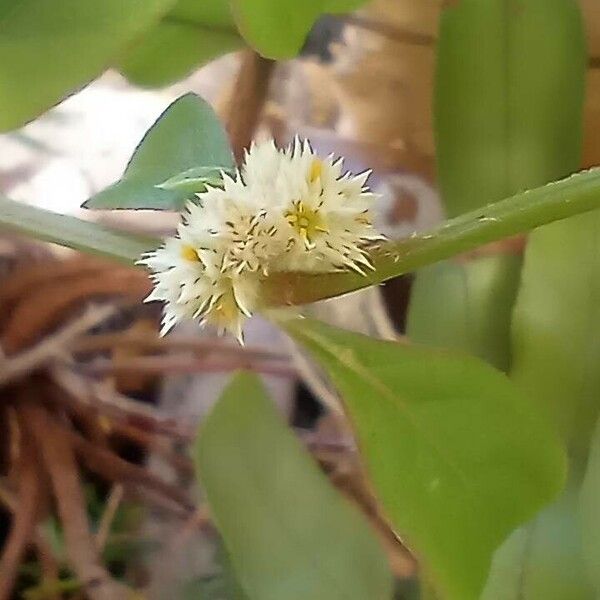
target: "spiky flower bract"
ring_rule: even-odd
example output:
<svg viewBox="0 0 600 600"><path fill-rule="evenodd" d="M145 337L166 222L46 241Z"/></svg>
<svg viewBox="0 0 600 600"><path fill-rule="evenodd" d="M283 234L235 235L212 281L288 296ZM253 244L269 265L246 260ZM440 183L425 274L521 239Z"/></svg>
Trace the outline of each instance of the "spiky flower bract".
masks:
<svg viewBox="0 0 600 600"><path fill-rule="evenodd" d="M366 188L367 172L355 176L343 172L342 159L318 158L306 141L302 143L297 139L292 146L280 151L272 141L253 145L245 156L244 164L232 177L222 172L222 186L209 187L186 205L176 236L166 240L163 246L139 260L152 272L155 288L146 301L159 300L165 303L162 332L166 334L178 321L193 318L231 332L241 341L243 320L252 314L258 304L260 280L271 271L299 271L330 272L352 269L361 273L371 267L366 250L368 243L381 238L373 228L370 207L374 195Z"/></svg>

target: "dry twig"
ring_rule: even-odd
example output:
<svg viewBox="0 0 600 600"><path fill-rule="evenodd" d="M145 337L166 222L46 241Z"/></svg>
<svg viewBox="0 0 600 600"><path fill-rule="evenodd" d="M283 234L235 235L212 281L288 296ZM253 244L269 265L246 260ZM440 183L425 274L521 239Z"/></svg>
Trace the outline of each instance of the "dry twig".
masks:
<svg viewBox="0 0 600 600"><path fill-rule="evenodd" d="M204 356L213 354L249 357L253 359L278 360L288 360L288 355L271 351L266 348L255 346L242 346L230 342L226 339L221 337L213 337L202 339L192 336L172 334L167 337L159 337L158 334L150 335L146 333L134 332L120 332L83 336L74 343L74 352L81 353L108 350L115 348L132 346L142 351L160 351L164 352L177 351L183 352L187 351Z"/></svg>
<svg viewBox="0 0 600 600"><path fill-rule="evenodd" d="M297 378L297 371L293 365L284 363L280 361L257 361L243 355L222 359L212 359L198 358L187 355L158 356L134 357L115 360L98 359L83 368L87 373L96 375L134 373L158 374L162 375L173 374L227 372L244 369L259 373L288 378Z"/></svg>
<svg viewBox="0 0 600 600"><path fill-rule="evenodd" d="M10 598L16 576L24 554L35 530L41 498L41 480L37 465L37 458L32 441L27 435L21 435L19 459L17 464L18 486L18 495L12 507L13 513L13 523L0 560L0 600L6 600Z"/></svg>
<svg viewBox="0 0 600 600"><path fill-rule="evenodd" d="M45 467L49 474L66 541L66 547L70 563L87 594L91 600L114 600L125 599L128 593L126 588L113 580L102 564L90 529L84 496L70 439L64 435L64 430L42 406L31 403L23 403L20 409L30 434L35 438L41 453Z"/></svg>
<svg viewBox="0 0 600 600"><path fill-rule="evenodd" d="M63 437L67 438L74 449L88 468L109 481L119 481L125 485L138 485L160 494L178 504L185 510L190 512L195 510L195 505L186 493L179 488L160 479L145 468L129 463L108 449L99 447L90 442L75 432L64 428L62 432Z"/></svg>
<svg viewBox="0 0 600 600"><path fill-rule="evenodd" d="M243 54L239 72L230 100L229 110L227 115L226 124L234 154L238 164L243 158L244 150L249 147L261 117L265 101L268 93L270 81L276 62L263 57L253 50L248 49Z"/></svg>
<svg viewBox="0 0 600 600"><path fill-rule="evenodd" d="M34 347L10 358L0 359L0 386L21 378L47 365L54 360L64 358L74 340L91 328L100 324L115 313L115 308L110 306L92 306L80 317L72 321L54 334L46 337Z"/></svg>
<svg viewBox="0 0 600 600"><path fill-rule="evenodd" d="M102 553L108 539L115 517L124 495L124 489L122 484L115 484L112 488L107 500L105 508L99 523L95 538L95 542L99 553Z"/></svg>
<svg viewBox="0 0 600 600"><path fill-rule="evenodd" d="M14 354L34 342L65 318L74 308L94 297L112 298L116 296L140 301L150 291L151 283L146 277L132 269L119 268L114 270L83 277L73 282L67 288L59 282L40 287L16 305L2 334L2 344L7 354Z"/></svg>
<svg viewBox="0 0 600 600"><path fill-rule="evenodd" d="M151 432L168 436L183 441L188 442L193 439L194 432L193 428L163 415L151 406L142 404L109 388L107 385L87 379L69 369L62 367L53 367L50 373L52 378L60 388L66 392L65 401L75 402L88 407L94 407L110 418L137 426Z"/></svg>

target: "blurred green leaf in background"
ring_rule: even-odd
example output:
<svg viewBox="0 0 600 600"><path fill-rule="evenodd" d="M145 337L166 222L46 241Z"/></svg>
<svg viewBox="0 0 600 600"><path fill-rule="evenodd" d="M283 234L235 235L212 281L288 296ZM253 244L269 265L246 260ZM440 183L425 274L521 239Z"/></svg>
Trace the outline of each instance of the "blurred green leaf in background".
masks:
<svg viewBox="0 0 600 600"><path fill-rule="evenodd" d="M292 58L300 51L313 24L322 13L354 11L363 2L359 0L309 0L299 3L294 0L142 0L63 0L56 2L41 0L1 0L0 5L0 131L16 129L80 89L112 66L116 66L133 83L146 87L161 87L181 79L206 62L243 47L247 43L266 56L277 59Z"/></svg>
<svg viewBox="0 0 600 600"><path fill-rule="evenodd" d="M133 83L146 87L160 87L181 79L189 74L200 65L229 52L239 49L245 45L236 28L228 0L179 0L157 25L150 29L132 44L118 61L118 66L122 73Z"/></svg>
<svg viewBox="0 0 600 600"><path fill-rule="evenodd" d="M237 576L250 600L388 600L391 596L391 577L385 554L363 516L343 498L322 473L283 421L256 376L241 373L230 384L201 427L196 444L195 455L198 475Z"/></svg>
<svg viewBox="0 0 600 600"><path fill-rule="evenodd" d="M155 23L174 5L175 0L64 0L57 2L41 0L1 0L0 5L0 132L19 127L90 82L108 68L115 55L136 36Z"/></svg>
<svg viewBox="0 0 600 600"><path fill-rule="evenodd" d="M445 600L476 600L482 590L495 548L513 528L529 518L559 491L563 483L565 460L558 437L539 417L534 407L504 375L474 357L399 343L380 341L304 319L285 323L287 330L309 350L335 383L356 433L362 457L378 498L395 529L421 560L423 568Z"/></svg>
<svg viewBox="0 0 600 600"><path fill-rule="evenodd" d="M436 136L439 183L448 214L457 214L503 196L555 179L578 169L580 160L585 61L585 45L579 6L571 0L488 0L467 0L444 11L439 44L436 89ZM418 276L409 319L409 333L414 340L465 349L510 372L513 379L563 433L572 451L583 458L597 413L599 347L593 333L599 318L596 299L598 219L591 213L532 231L527 242L523 270L509 247L496 249L497 256L471 257L465 263L435 265ZM590 599L594 597L583 568L577 495L581 476L580 464L571 476L569 487L557 502L513 534L497 552L484 600ZM436 307L432 300L444 296L444 302Z"/></svg>
<svg viewBox="0 0 600 600"><path fill-rule="evenodd" d="M579 169L585 50L579 9L573 0L465 0L444 9L440 26L435 87L435 126L438 181L444 205L449 216L454 216L564 176ZM443 345L459 348L484 358L505 371L510 367L510 322L520 278L520 258L508 248L496 256L472 259L456 264L440 264L418 276L408 322L408 333L414 341ZM446 299L436 310L424 310L418 305L424 297Z"/></svg>

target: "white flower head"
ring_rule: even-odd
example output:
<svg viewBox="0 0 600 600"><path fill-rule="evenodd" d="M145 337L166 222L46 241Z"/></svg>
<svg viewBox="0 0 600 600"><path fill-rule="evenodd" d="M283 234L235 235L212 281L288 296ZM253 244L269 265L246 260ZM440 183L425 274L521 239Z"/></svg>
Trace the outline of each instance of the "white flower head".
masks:
<svg viewBox="0 0 600 600"><path fill-rule="evenodd" d="M293 182L282 210L287 223L287 252L281 256L280 270L294 270L327 272L354 269L362 274L365 268L372 268L365 249L368 243L382 238L372 227L371 206L374 196L365 185L370 171L355 176L343 172L343 161L332 156L322 159L315 155L306 140L302 145L298 139L293 146L286 150L290 172L288 181Z"/></svg>
<svg viewBox="0 0 600 600"><path fill-rule="evenodd" d="M198 319L200 323L215 326L221 331L229 331L242 343L242 328L245 318L250 316L256 302L259 279L251 273L222 272L218 266L218 259L215 253L197 248L179 238L169 238L161 248L141 258L140 263L145 265L153 272L151 276L155 285L153 290L145 301L162 301L164 305L161 335L167 334L179 321ZM215 263L204 262L201 256L214 254Z"/></svg>
<svg viewBox="0 0 600 600"><path fill-rule="evenodd" d="M209 187L186 206L176 236L166 240L163 246L139 260L152 272L155 288L146 301L159 300L165 303L162 332L166 334L178 321L193 318L231 332L241 341L243 322L257 307L261 279L272 271L292 270L326 272L354 269L360 273L371 267L367 252L368 243L382 238L372 227L371 206L373 195L366 186L368 172L355 176L342 172L342 160L317 158L308 143L296 140L292 146L280 151L272 141L252 145L240 170L232 177L224 173L222 187Z"/></svg>

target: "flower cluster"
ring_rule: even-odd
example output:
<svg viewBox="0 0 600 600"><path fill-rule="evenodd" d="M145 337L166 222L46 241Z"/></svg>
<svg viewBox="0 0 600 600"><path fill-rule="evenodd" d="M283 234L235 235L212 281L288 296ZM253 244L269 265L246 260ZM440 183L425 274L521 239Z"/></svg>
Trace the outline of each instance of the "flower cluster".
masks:
<svg viewBox="0 0 600 600"><path fill-rule="evenodd" d="M176 237L167 239L162 247L142 257L141 262L151 270L155 288L146 301L159 300L165 303L161 334L167 333L178 321L193 318L231 332L241 341L243 322L257 306L260 280L271 271L295 271L329 272L352 269L360 273L371 267L365 248L369 242L381 238L373 228L370 207L373 195L365 185L369 172L354 176L342 171L342 159L316 157L308 143L297 141L285 150L278 150L272 141L254 145L246 154L243 167L232 177L223 172L222 186L209 188L187 204Z"/></svg>

